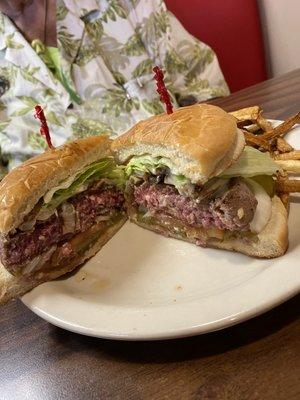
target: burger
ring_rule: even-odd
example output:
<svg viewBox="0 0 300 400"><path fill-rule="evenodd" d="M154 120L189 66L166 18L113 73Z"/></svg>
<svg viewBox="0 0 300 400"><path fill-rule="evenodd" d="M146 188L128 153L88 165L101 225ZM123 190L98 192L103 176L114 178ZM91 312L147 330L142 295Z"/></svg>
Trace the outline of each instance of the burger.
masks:
<svg viewBox="0 0 300 400"><path fill-rule="evenodd" d="M284 254L288 246L287 212L279 197L275 194L274 179L278 167L268 153L263 153L251 147L245 146L244 134L237 127L235 118L216 106L200 104L175 110L172 114L161 114L140 122L112 143L112 150L116 155L118 162L124 165L126 178L125 197L127 212L131 221L141 226L166 236L194 243L200 246L236 251L251 256L266 258L278 257Z"/></svg>
<svg viewBox="0 0 300 400"><path fill-rule="evenodd" d="M125 222L128 214L131 221L142 227L166 236L190 242L200 246L236 251L254 257L271 258L283 255L288 245L287 210L276 193L274 179L279 167L268 154L246 146L243 132L237 128L236 119L221 109L212 105L200 104L175 110L172 114L161 114L140 122L113 142L105 136L96 136L69 143L32 158L10 172L0 183L0 300L0 304L22 295L40 283L57 278L73 270L98 252Z"/></svg>
<svg viewBox="0 0 300 400"><path fill-rule="evenodd" d="M123 168L116 165L110 150L111 141L105 135L76 141L55 149L49 150L42 154L30 159L11 171L0 183L0 257L2 265L0 269L0 302L4 303L10 299L20 296L40 283L56 278L69 272L95 254L126 221L123 192L124 176Z"/></svg>

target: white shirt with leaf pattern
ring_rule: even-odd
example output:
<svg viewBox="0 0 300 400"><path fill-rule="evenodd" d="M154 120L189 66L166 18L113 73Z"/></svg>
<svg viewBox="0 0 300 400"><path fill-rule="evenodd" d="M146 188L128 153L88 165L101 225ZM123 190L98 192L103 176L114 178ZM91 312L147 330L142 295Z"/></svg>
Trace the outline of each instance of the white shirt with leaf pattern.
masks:
<svg viewBox="0 0 300 400"><path fill-rule="evenodd" d="M33 118L35 104L40 104L44 107L54 145L58 146L66 141L87 136L107 133L113 137L125 131L138 121L165 111L157 94L152 69L154 65L160 65L165 71L165 81L175 107L192 97L199 102L213 97L224 96L229 93L215 54L209 47L189 34L172 14L168 12L162 0L57 0L57 28L60 80L53 74L44 61L6 16L0 13L0 143L2 154L8 158L10 168L26 158L43 151L46 147L46 143L39 133L39 122Z"/></svg>

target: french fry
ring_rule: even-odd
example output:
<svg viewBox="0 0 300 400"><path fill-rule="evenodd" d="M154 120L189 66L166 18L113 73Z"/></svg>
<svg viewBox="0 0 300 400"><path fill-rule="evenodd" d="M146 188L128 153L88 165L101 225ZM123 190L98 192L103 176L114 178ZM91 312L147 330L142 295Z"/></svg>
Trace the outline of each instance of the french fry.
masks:
<svg viewBox="0 0 300 400"><path fill-rule="evenodd" d="M261 116L261 112L256 122L259 127L265 132L271 131L273 128L271 123L263 117Z"/></svg>
<svg viewBox="0 0 300 400"><path fill-rule="evenodd" d="M266 119L262 115L262 111L259 106L254 106L245 108L231 112L230 114L234 116L237 120L237 124L239 128L247 127L247 130L254 133L258 133L259 131L266 132L272 130L272 124Z"/></svg>
<svg viewBox="0 0 300 400"><path fill-rule="evenodd" d="M281 193L293 193L300 192L300 180L294 180L296 179L291 180L287 179L285 180L282 179L275 181L276 192Z"/></svg>
<svg viewBox="0 0 300 400"><path fill-rule="evenodd" d="M289 173L296 174L300 174L300 160L277 160L275 159L276 164L278 164L281 168Z"/></svg>
<svg viewBox="0 0 300 400"><path fill-rule="evenodd" d="M289 193L279 193L279 198L280 198L288 213L289 213L290 209L290 197Z"/></svg>
<svg viewBox="0 0 300 400"><path fill-rule="evenodd" d="M250 125L256 124L257 127L256 130L262 129L262 131L266 132L272 130L272 124L266 119L262 116L262 111L259 106L254 106L252 107L245 108L229 113L232 115L237 119L237 123L239 127L242 127ZM255 129L252 126L251 130Z"/></svg>
<svg viewBox="0 0 300 400"><path fill-rule="evenodd" d="M284 138L285 134L289 132L295 124L300 123L300 112L289 118L278 126L273 128L271 123L261 115L262 111L259 106L248 107L229 113L237 119L237 124L242 130L245 136L246 144L256 148L262 151L269 151L273 157L274 161L278 164L279 170L276 175L276 182L275 180L276 191L288 211L289 211L289 193L293 193L300 192L300 180L293 179L289 180L289 174L300 174L300 150L295 150Z"/></svg>
<svg viewBox="0 0 300 400"><path fill-rule="evenodd" d="M274 138L282 137L283 136L291 130L293 126L299 122L300 122L300 112L297 113L297 114L289 118L285 121L276 127L262 135L262 138L266 140Z"/></svg>
<svg viewBox="0 0 300 400"><path fill-rule="evenodd" d="M287 153L293 151L294 149L289 143L288 144L284 138L279 137L276 142L276 146L277 150L281 153Z"/></svg>
<svg viewBox="0 0 300 400"><path fill-rule="evenodd" d="M287 173L288 172L282 169L279 169L276 173L276 179L279 181L285 181L289 179L289 174Z"/></svg>
<svg viewBox="0 0 300 400"><path fill-rule="evenodd" d="M238 121L239 122L253 121L254 122L258 119L260 112L261 111L259 106L251 106L253 107L249 107L237 110L229 113L230 114L234 116Z"/></svg>
<svg viewBox="0 0 300 400"><path fill-rule="evenodd" d="M270 144L265 140L260 137L262 136L257 136L244 130L243 131L245 137L246 143L246 144L259 149L266 151L270 151Z"/></svg>
<svg viewBox="0 0 300 400"><path fill-rule="evenodd" d="M288 153L279 154L274 157L276 161L277 160L300 160L300 150L293 150L295 151L286 152Z"/></svg>

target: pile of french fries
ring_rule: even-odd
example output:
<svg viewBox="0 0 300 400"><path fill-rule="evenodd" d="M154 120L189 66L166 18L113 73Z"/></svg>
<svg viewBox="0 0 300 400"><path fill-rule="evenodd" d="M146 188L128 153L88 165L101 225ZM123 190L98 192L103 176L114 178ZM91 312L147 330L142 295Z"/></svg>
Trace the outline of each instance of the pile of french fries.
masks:
<svg viewBox="0 0 300 400"><path fill-rule="evenodd" d="M295 179L291 179L290 174L300 174L300 150L296 150L285 140L285 136L296 124L300 122L300 112L275 127L266 119L262 116L262 109L258 106L245 108L229 113L235 117L237 121L237 125L244 133L247 145L254 147L264 152L269 152L271 156L280 168L275 180L276 191L287 208L289 207L289 194L292 193L300 192L300 180Z"/></svg>

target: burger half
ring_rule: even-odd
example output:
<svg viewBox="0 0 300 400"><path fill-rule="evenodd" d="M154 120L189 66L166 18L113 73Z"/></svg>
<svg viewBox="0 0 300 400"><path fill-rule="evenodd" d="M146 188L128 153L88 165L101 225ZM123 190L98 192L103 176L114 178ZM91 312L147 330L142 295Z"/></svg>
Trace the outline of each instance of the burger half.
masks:
<svg viewBox="0 0 300 400"><path fill-rule="evenodd" d="M110 139L98 136L76 141L46 152L27 161L10 172L0 183L0 258L3 266L0 266L0 304L21 295L42 282L56 278L72 270L96 253L122 225L126 219L123 194L124 176L123 168L116 165L110 151Z"/></svg>
<svg viewBox="0 0 300 400"><path fill-rule="evenodd" d="M125 164L126 178L126 187L125 194L127 211L131 220L141 226L164 235L191 242L204 247L211 247L236 251L252 256L270 258L280 256L285 253L288 244L287 221L287 212L279 197L275 195L273 176L278 169L268 153L263 153L245 145L244 134L237 128L236 119L218 107L203 104L177 109L174 113L155 116L140 122L112 143L112 149L116 152L119 162Z"/></svg>

